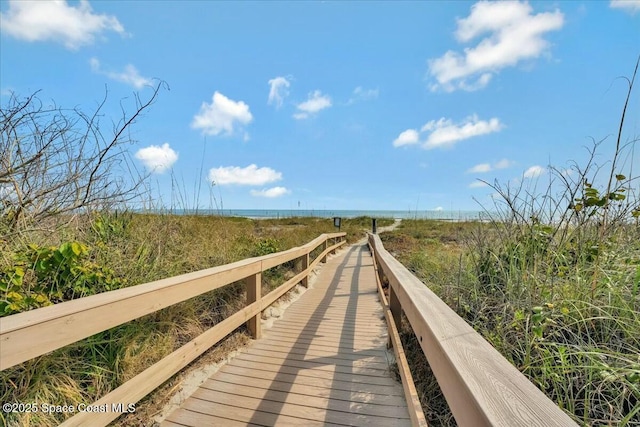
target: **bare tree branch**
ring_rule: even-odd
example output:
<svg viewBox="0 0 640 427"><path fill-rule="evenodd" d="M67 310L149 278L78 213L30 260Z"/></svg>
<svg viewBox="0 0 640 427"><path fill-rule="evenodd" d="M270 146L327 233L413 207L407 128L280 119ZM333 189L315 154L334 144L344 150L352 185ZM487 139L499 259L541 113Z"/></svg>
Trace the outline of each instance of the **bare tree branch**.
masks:
<svg viewBox="0 0 640 427"><path fill-rule="evenodd" d="M8 225L9 229L14 231L58 215L81 210L88 211L105 208L131 200L136 197L144 176L133 176L126 145L132 142L129 129L156 100L161 89L168 87L161 80L152 90L151 95L143 101L135 94L135 111L129 117L122 108L123 116L113 129L113 136L106 138L101 128L100 119L107 100L108 91L95 110L88 114L77 108L65 109L56 106L45 108L35 92L22 100L13 94L8 103L0 109L0 221Z"/></svg>

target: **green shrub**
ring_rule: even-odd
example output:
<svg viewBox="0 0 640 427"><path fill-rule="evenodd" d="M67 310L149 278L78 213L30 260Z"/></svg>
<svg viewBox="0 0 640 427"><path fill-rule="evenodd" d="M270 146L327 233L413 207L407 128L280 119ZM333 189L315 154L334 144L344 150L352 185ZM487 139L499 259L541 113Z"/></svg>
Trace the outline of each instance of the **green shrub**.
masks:
<svg viewBox="0 0 640 427"><path fill-rule="evenodd" d="M25 249L14 254L12 265L3 268L0 272L0 291L3 297L0 301L0 315L4 316L76 298L123 287L126 284L126 280L115 277L112 269L98 265L89 259L89 248L85 245L76 241L62 243L59 247L40 247L35 244L31 244Z"/></svg>
<svg viewBox="0 0 640 427"><path fill-rule="evenodd" d="M257 242L253 251L253 256L262 256L278 252L282 249L280 249L278 241L272 238L267 238L261 240Z"/></svg>

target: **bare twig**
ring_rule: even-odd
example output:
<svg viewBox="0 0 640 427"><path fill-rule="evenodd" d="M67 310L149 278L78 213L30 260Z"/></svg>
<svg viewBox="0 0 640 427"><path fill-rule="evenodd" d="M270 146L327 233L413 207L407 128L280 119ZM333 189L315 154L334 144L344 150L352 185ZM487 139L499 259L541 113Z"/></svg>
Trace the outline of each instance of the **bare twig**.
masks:
<svg viewBox="0 0 640 427"><path fill-rule="evenodd" d="M122 176L131 170L127 150L122 148L132 141L128 132L137 119L155 102L161 89L167 85L160 81L152 90L151 95L143 102L136 94L136 105L134 113L129 117L123 109L123 117L114 128L113 136L107 139L103 133L100 124L101 112L106 105L107 92L93 113L87 114L77 108L69 110L58 107L44 107L36 93L22 99L13 94L7 105L0 109L0 220L12 231L35 226L39 222L62 214L103 208L131 200L136 196L145 176Z"/></svg>

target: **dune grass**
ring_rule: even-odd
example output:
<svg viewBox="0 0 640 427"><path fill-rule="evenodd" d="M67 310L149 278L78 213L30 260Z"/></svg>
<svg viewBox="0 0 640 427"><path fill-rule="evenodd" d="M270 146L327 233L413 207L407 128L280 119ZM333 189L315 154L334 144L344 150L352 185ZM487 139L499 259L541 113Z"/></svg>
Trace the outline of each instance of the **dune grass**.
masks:
<svg viewBox="0 0 640 427"><path fill-rule="evenodd" d="M633 222L621 225L600 244L601 256L576 247L593 247L573 239L567 239L562 243L550 238L553 228L532 224L528 227L516 226L508 221L451 224L433 221L405 220L397 230L382 236L385 247L425 283L537 386L581 425L640 425L640 243L640 228ZM409 326L405 324L403 336L425 412L433 425L456 425ZM583 228L579 233L584 236L598 235L597 230L588 231Z"/></svg>

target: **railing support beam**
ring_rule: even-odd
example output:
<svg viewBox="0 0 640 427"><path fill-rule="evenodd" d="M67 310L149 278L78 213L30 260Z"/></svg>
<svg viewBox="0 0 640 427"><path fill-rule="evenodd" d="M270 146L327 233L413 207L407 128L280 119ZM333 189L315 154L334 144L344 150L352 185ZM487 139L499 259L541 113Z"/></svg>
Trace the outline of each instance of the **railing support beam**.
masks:
<svg viewBox="0 0 640 427"><path fill-rule="evenodd" d="M391 312L395 325L398 331L402 330L401 329L402 321L402 309L400 301L398 298L396 293L390 284L388 288L389 290L389 308ZM391 344L391 336L389 342Z"/></svg>
<svg viewBox="0 0 640 427"><path fill-rule="evenodd" d="M301 271L304 271L308 269L309 265L309 254L307 253L308 254L304 255L300 258L301 262ZM306 288L308 288L309 282L308 274L301 280L301 284Z"/></svg>
<svg viewBox="0 0 640 427"><path fill-rule="evenodd" d="M327 251L325 250L329 247L329 243L327 238L324 242L323 247L323 251ZM327 257L328 256L324 255L321 260L321 262L326 263Z"/></svg>
<svg viewBox="0 0 640 427"><path fill-rule="evenodd" d="M463 426L559 426L576 426L575 422L480 335L384 248L378 235L370 234L369 239L376 257L377 264L389 283L389 307L397 326L403 312L416 336L458 425Z"/></svg>
<svg viewBox="0 0 640 427"><path fill-rule="evenodd" d="M247 306L261 299L261 272L254 274L246 279L246 304ZM257 339L261 338L261 311L247 321L247 326L253 339Z"/></svg>

